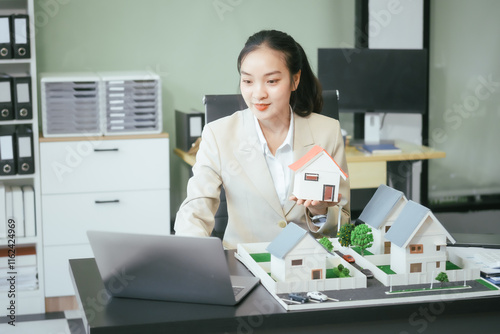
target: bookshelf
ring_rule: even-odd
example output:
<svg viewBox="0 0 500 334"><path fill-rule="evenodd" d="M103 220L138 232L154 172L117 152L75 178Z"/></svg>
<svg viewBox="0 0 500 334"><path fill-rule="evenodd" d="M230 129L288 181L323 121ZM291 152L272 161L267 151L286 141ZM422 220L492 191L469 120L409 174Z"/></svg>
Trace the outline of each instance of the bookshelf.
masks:
<svg viewBox="0 0 500 334"><path fill-rule="evenodd" d="M32 119L0 120L0 130L16 129L20 126L26 126L32 130L32 139L31 143L34 172L29 174L0 175L0 183L7 187L13 188L28 186L33 188L34 212L26 212L16 223L16 232L22 232L17 230L18 225L24 223L24 219L29 213L34 219L34 235L28 236L22 236L18 233L14 238L5 233L0 238L0 250L15 249L20 256L16 256L14 270L17 280L14 295L9 293L11 286L0 286L0 316L41 313L45 313L42 231L41 222L41 209L39 156L38 139L39 135L37 97L37 81L34 12L34 0L9 0L0 2L0 16L8 16L14 14L27 14L29 18L29 43L31 56L27 58L0 59L0 72L10 75L27 74L31 76L31 89ZM18 276L25 272L26 266L31 266L36 274L30 286L26 288L21 280L22 276ZM2 256L0 260L0 269L6 267L9 256ZM25 250L30 250L31 256L20 255ZM7 309L13 302L15 306L15 312ZM0 214L7 214L3 205L0 209ZM27 210L23 204L23 210Z"/></svg>

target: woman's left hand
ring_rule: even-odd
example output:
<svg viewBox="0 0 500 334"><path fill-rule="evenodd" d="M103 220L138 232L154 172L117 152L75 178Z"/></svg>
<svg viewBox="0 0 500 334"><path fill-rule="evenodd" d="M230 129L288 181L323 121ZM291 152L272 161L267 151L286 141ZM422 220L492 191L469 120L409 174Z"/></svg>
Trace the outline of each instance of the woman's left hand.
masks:
<svg viewBox="0 0 500 334"><path fill-rule="evenodd" d="M308 208L310 212L313 216L316 215L322 215L327 214L328 207L331 207L336 205L340 202L341 198L341 194L339 194L338 202L323 201L315 200L303 199L299 199L296 197L292 195L289 199L295 201L299 205L303 205L307 208Z"/></svg>

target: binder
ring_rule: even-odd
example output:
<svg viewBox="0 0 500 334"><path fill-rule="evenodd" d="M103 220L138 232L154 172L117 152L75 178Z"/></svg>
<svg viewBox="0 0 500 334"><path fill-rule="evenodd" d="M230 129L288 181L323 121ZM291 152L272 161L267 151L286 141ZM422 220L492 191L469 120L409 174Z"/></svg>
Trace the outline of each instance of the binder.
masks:
<svg viewBox="0 0 500 334"><path fill-rule="evenodd" d="M24 237L25 235L24 215L23 204L23 195L22 190L20 186L11 186L12 196L12 206L13 218L15 222L16 232L16 237Z"/></svg>
<svg viewBox="0 0 500 334"><path fill-rule="evenodd" d="M0 59L8 59L12 58L12 51L11 38L10 25L11 27L10 20L10 16L0 16Z"/></svg>
<svg viewBox="0 0 500 334"><path fill-rule="evenodd" d="M13 211L12 194L11 187L9 186L5 186L5 210L6 220L13 219Z"/></svg>
<svg viewBox="0 0 500 334"><path fill-rule="evenodd" d="M0 239L8 237L7 236L7 227L6 204L6 188L4 184L0 182Z"/></svg>
<svg viewBox="0 0 500 334"><path fill-rule="evenodd" d="M29 16L24 14L12 14L11 17L11 26L13 58L30 58L31 56L30 42L29 23Z"/></svg>
<svg viewBox="0 0 500 334"><path fill-rule="evenodd" d="M28 125L18 125L15 132L16 164L16 169L18 174L33 174L34 172L33 140L33 133L31 127Z"/></svg>
<svg viewBox="0 0 500 334"><path fill-rule="evenodd" d="M36 228L35 211L35 207L34 190L32 186L22 186L23 195L24 209L25 237L32 237L36 236Z"/></svg>
<svg viewBox="0 0 500 334"><path fill-rule="evenodd" d="M0 126L0 175L12 175L16 174L15 156L14 145L14 132L10 126Z"/></svg>
<svg viewBox="0 0 500 334"><path fill-rule="evenodd" d="M0 74L0 121L10 120L14 119L13 106L12 92L11 87L11 76L4 74Z"/></svg>
<svg viewBox="0 0 500 334"><path fill-rule="evenodd" d="M202 130L205 122L205 116L203 112L192 110L189 112L184 112L179 110L175 110L176 132L176 143L177 147L185 151L189 151L189 150L195 142L201 135Z"/></svg>
<svg viewBox="0 0 500 334"><path fill-rule="evenodd" d="M28 119L32 119L32 95L31 80L31 76L27 75L11 75L12 100L13 102L13 113L15 118L21 120Z"/></svg>

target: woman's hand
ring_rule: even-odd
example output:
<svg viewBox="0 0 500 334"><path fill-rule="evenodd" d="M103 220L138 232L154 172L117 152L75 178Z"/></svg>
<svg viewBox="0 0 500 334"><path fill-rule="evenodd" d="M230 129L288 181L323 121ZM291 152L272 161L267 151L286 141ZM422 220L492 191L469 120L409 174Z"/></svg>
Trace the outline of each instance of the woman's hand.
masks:
<svg viewBox="0 0 500 334"><path fill-rule="evenodd" d="M299 205L304 205L309 211L313 216L318 215L322 215L327 214L328 207L331 207L336 205L340 202L342 197L340 193L339 195L338 202L323 201L315 200L311 200L299 199L296 197L292 195L289 199L295 201Z"/></svg>

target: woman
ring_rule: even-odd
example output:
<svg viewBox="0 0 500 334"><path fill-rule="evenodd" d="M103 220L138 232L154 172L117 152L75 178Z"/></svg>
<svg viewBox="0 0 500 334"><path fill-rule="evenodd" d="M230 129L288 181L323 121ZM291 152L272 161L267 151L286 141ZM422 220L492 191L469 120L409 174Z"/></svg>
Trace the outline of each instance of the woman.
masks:
<svg viewBox="0 0 500 334"><path fill-rule="evenodd" d="M321 87L311 69L303 49L290 35L274 30L265 30L255 34L248 39L238 58L238 70L240 74L240 90L248 108L232 115L207 124L203 130L202 139L193 170L193 177L188 181L187 196L177 214L175 227L176 235L209 236L214 228L214 215L218 207L221 186L225 188L228 211L228 222L223 241L225 248L235 248L238 243L272 241L287 224L293 222L318 235L336 236L339 203L298 199L291 195L293 188L293 175L288 166L308 152L315 144L323 147L335 160L343 170L347 172L343 141L338 121L315 113L322 109ZM341 181L339 193L347 203L342 208L342 222L348 222L350 217L349 203L350 191L348 181ZM310 219L326 215L326 222L316 224Z"/></svg>

